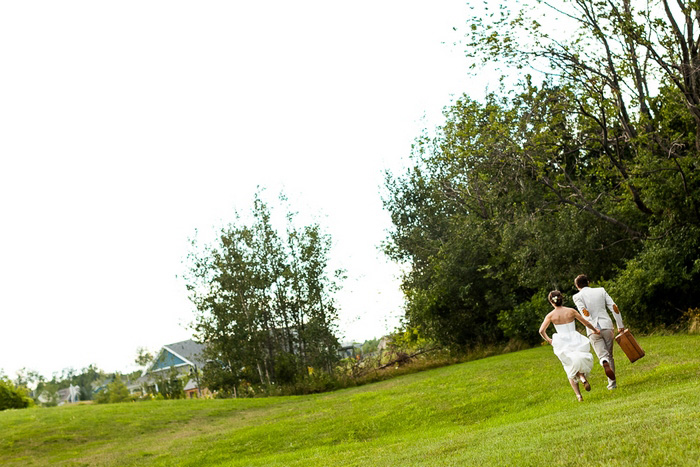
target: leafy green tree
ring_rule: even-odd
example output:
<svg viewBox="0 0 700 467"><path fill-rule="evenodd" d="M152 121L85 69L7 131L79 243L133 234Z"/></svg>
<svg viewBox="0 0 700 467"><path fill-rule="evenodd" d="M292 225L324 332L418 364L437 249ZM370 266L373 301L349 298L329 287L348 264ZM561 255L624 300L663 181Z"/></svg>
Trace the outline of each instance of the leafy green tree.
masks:
<svg viewBox="0 0 700 467"><path fill-rule="evenodd" d="M373 339L365 340L363 344L362 343L361 351L363 355L370 354L377 352L380 340L381 339L375 338Z"/></svg>
<svg viewBox="0 0 700 467"><path fill-rule="evenodd" d="M184 388L186 383L190 378L189 374L182 374L172 367L169 372L159 375L157 381L158 393L163 396L164 399L181 399L185 397Z"/></svg>
<svg viewBox="0 0 700 467"><path fill-rule="evenodd" d="M403 282L407 300L407 321L445 344L470 345L485 340L526 336L542 294L554 288L573 293L572 277L582 272L602 281L613 291L629 323L642 327L673 323L697 302L692 291L700 272L696 256L700 244L698 122L692 62L698 58L698 7L693 3L653 9L647 2L572 0L549 4L548 13L573 24L564 38L544 28L553 21L532 17L539 10L499 6L494 14L479 15L470 20L467 53L486 62L497 61L521 69L534 64L548 76L537 86L528 75L508 93L488 95L481 103L464 97L445 110L445 122L434 138L418 137L412 155L414 167L400 175L388 174L385 204L395 223L385 249L392 258L412 265Z"/></svg>
<svg viewBox="0 0 700 467"><path fill-rule="evenodd" d="M45 381L43 377L30 371L22 378L28 378L37 381L36 394L43 394L43 398L48 401L44 404L55 405L58 401L57 390L67 388L72 385L80 387L80 400L91 400L93 391L93 383L106 378L106 375L94 365L91 364L86 368L79 370L68 368L63 369L60 374L54 374L50 381Z"/></svg>
<svg viewBox="0 0 700 467"><path fill-rule="evenodd" d="M568 0L555 3L537 2L550 8L544 10L525 7L512 10L503 7L498 17L474 17L470 22L468 54L483 60L496 60L521 67L535 63L561 85L573 90L569 114L578 116L588 127L589 145L603 169L614 175L612 187L601 186L591 191L574 179L551 179L550 189L560 197L561 202L576 206L620 227L632 240L654 238L647 229L651 225L664 224L664 232L700 223L698 200L697 154L700 143L700 88L692 84L697 80L694 64L700 57L698 49L698 5L694 2L679 2L673 7L665 0L660 4L629 0L598 2L594 0ZM634 225L620 220L611 206L598 207L599 200L616 200L621 207L633 206L642 217ZM543 25L552 23L551 16L569 23L566 36L554 35Z"/></svg>
<svg viewBox="0 0 700 467"><path fill-rule="evenodd" d="M131 399L128 389L122 379L120 374L116 374L112 382L111 382L101 391L95 396L94 400L99 404L108 403L117 403L130 401Z"/></svg>
<svg viewBox="0 0 700 467"><path fill-rule="evenodd" d="M548 188L553 172L570 166L572 172L579 161L570 156L576 134L562 116L568 106L561 98L564 91L555 87L538 88L527 82L520 94L508 100L489 95L484 105L464 97L445 112L446 121L434 139L417 140L413 155L416 167L403 176L387 176L388 194L385 202L395 224L386 249L395 260L408 260L413 266L404 281L407 302L407 318L412 325L421 326L427 335L449 345L469 345L497 340L502 337L498 324L499 312L510 310L543 289L572 287L571 280L584 265L589 274L609 274L620 261L603 260L597 249L606 244L619 257L633 253L628 243L616 241L627 234L596 216L563 203ZM586 224L587 230L565 227Z"/></svg>
<svg viewBox="0 0 700 467"><path fill-rule="evenodd" d="M76 385L80 387L80 400L92 400L93 384L105 375L96 365L92 364L83 369L71 379L71 384Z"/></svg>
<svg viewBox="0 0 700 467"><path fill-rule="evenodd" d="M220 396L231 397L238 397L238 386L249 378L251 378L245 368L242 368L226 366L226 363L222 361L209 361L202 370L202 375L201 382L202 386L213 390L217 390Z"/></svg>
<svg viewBox="0 0 700 467"><path fill-rule="evenodd" d="M253 222L248 226L236 215L236 222L224 228L215 244L202 246L193 241L193 251L189 257L189 271L186 278L191 300L198 309L193 326L198 339L206 345L205 356L211 363L204 368L204 378L209 388L229 390L236 394L236 386L244 382L269 385L293 380L289 372L303 378L308 366L332 370L338 344L335 335L337 312L333 298L340 275L329 276L327 269L330 238L322 233L318 225L295 227L293 214L287 214L287 229L283 238L273 226L270 210L257 193L252 210Z"/></svg>

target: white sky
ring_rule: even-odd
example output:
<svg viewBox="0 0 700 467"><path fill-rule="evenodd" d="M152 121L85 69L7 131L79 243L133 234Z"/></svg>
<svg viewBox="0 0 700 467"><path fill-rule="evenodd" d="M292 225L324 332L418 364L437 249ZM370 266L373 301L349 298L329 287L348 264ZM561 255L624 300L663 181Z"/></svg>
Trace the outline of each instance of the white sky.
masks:
<svg viewBox="0 0 700 467"><path fill-rule="evenodd" d="M379 200L384 168L400 169L420 128L439 125L441 110L453 96L484 86L468 77L466 60L453 44L461 34L451 29L463 25L470 13L465 1L190 1L89 1L3 2L0 6L0 247L0 367L10 376L24 366L48 376L67 367L82 368L94 362L105 371L130 370L138 345L156 350L162 345L189 338L193 311L181 278L190 237L233 220L233 210L249 211L257 184L266 188L271 202L283 188L296 211L315 215L333 239L333 265L346 268L348 277L338 298L344 340L363 340L380 336L398 325L402 305L397 266L389 263L378 249L391 223Z"/></svg>

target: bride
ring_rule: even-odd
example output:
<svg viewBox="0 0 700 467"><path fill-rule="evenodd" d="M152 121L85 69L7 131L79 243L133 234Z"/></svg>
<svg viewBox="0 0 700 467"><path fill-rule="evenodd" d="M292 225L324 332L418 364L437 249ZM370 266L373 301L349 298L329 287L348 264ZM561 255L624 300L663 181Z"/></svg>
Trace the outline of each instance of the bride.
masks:
<svg viewBox="0 0 700 467"><path fill-rule="evenodd" d="M575 320L579 321L584 325L592 330L594 334L600 334L599 330L594 327L574 309L562 306L563 297L560 291L556 290L549 293L548 300L555 307L545 318L539 330L540 334L548 343L552 344L554 352L561 362L565 370L578 401L584 401L580 392L578 382L582 382L586 391L590 391L590 384L587 379L593 365L593 359L590 349L589 339L575 330ZM546 332L550 323L554 324L557 332L550 339Z"/></svg>

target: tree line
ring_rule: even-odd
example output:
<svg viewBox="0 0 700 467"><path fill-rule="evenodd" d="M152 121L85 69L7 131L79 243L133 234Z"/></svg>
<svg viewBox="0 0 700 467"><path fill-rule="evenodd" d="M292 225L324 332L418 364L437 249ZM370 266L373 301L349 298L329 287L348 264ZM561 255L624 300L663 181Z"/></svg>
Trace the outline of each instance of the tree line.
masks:
<svg viewBox="0 0 700 467"><path fill-rule="evenodd" d="M140 375L142 371L136 371L127 375L122 375L118 373L106 373L93 364L80 370L72 368L66 368L59 373L54 373L50 379L46 378L35 370L24 368L17 371L15 379L11 380L0 371L0 410L15 408L24 408L35 406L53 407L59 404L59 391L67 389L72 386L78 388L77 400L82 401L93 401L97 403L118 402L133 400L137 397L130 394L124 381L135 381Z"/></svg>
<svg viewBox="0 0 700 467"><path fill-rule="evenodd" d="M568 0L554 3L538 2L545 10L498 8L487 15L471 18L465 43L467 55L487 63L503 63L516 70L531 66L543 71L539 83L527 74L513 89L493 92L479 102L464 95L444 111L445 121L433 135L425 134L415 140L408 171L386 174L385 204L394 224L384 249L391 258L412 266L403 279L407 322L446 345L465 346L514 338L535 342L537 325L549 308L545 298L548 290L559 289L570 297L574 291L573 278L582 272L610 290L629 324L641 330L678 324L697 304L696 286L700 273L700 157L700 54L700 9L696 2L658 3L619 1ZM554 19L575 25L565 37L554 35L543 26Z"/></svg>

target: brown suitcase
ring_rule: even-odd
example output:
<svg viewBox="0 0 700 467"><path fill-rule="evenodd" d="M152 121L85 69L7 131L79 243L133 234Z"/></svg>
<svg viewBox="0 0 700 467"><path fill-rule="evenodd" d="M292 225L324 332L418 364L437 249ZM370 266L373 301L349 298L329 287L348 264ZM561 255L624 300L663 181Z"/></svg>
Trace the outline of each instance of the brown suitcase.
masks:
<svg viewBox="0 0 700 467"><path fill-rule="evenodd" d="M625 329L614 338L628 358L632 363L646 355L645 353L631 333L626 329Z"/></svg>

